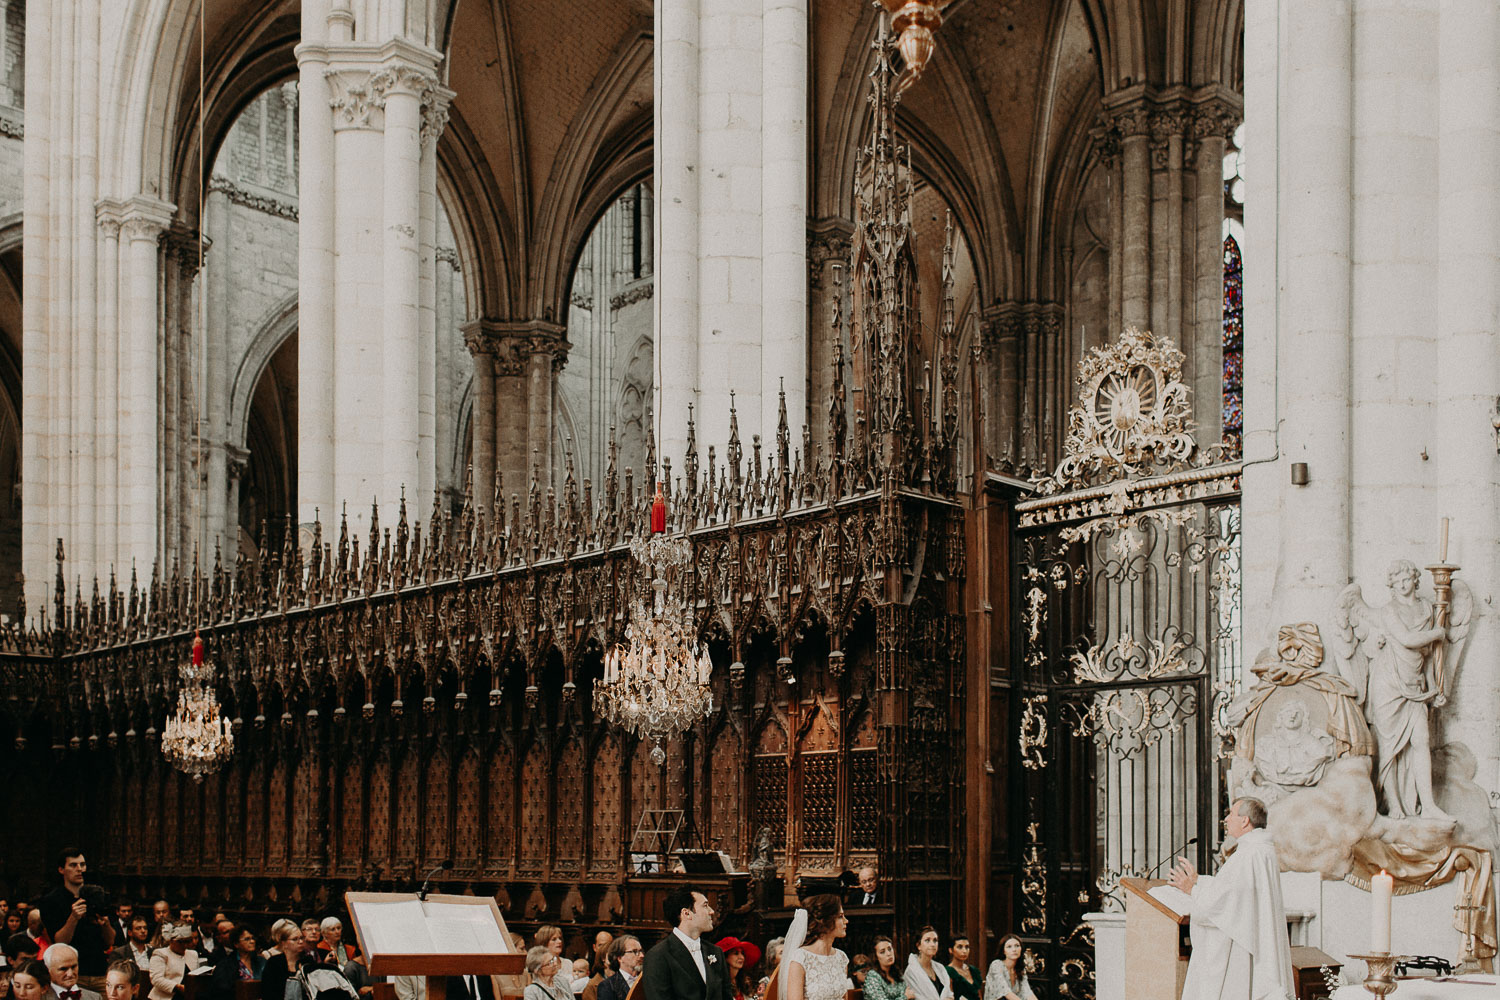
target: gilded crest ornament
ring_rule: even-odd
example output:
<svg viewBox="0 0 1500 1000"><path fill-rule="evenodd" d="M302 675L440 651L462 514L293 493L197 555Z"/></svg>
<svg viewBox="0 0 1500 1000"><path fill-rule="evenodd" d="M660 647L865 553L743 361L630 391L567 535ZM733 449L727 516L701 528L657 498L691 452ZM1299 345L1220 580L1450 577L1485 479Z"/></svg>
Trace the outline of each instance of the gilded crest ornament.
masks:
<svg viewBox="0 0 1500 1000"><path fill-rule="evenodd" d="M1078 365L1079 402L1070 410L1068 435L1064 445L1065 455L1052 476L1039 481L1038 489L1045 494L1092 485L1105 475L1117 478L1147 474L1189 461L1195 450L1194 431L1188 387L1182 382L1183 353L1170 343L1157 341L1150 332L1130 327L1115 342L1092 350Z"/></svg>

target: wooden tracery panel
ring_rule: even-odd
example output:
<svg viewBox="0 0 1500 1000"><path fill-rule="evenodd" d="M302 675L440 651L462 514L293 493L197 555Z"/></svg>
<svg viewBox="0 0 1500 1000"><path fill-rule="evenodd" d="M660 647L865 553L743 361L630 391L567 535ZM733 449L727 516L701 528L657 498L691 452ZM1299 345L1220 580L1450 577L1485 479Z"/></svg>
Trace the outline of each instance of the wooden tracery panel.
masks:
<svg viewBox="0 0 1500 1000"><path fill-rule="evenodd" d="M127 780L126 775L116 770L114 774L108 798L109 804L109 814L107 820L107 833L112 850L110 854L119 859L121 868L130 863L132 859L114 853L127 850L128 846L125 829L127 813L124 790Z"/></svg>
<svg viewBox="0 0 1500 1000"><path fill-rule="evenodd" d="M224 850L225 866L240 870L245 870L246 831L244 823L245 766L242 762L225 771L224 822Z"/></svg>
<svg viewBox="0 0 1500 1000"><path fill-rule="evenodd" d="M264 863L267 826L265 762L257 758L250 771L245 799L246 839L245 854L248 868L255 871Z"/></svg>
<svg viewBox="0 0 1500 1000"><path fill-rule="evenodd" d="M643 810L662 808L662 768L650 760L651 743L645 740L637 742L632 758L630 782L632 812L626 817L628 830L633 831Z"/></svg>
<svg viewBox="0 0 1500 1000"><path fill-rule="evenodd" d="M162 848L158 864L166 871L178 867L179 833L179 823L181 815L179 773L169 768L163 771L161 807L162 811Z"/></svg>
<svg viewBox="0 0 1500 1000"><path fill-rule="evenodd" d="M856 851L875 851L878 847L879 821L879 793L877 759L877 736L872 712L866 711L861 714L852 739L849 757L851 830L850 847Z"/></svg>
<svg viewBox="0 0 1500 1000"><path fill-rule="evenodd" d="M420 830L421 801L419 795L419 759L414 747L403 756L398 773L395 810L396 817L395 836L392 853L393 861L414 865L418 856L418 842Z"/></svg>
<svg viewBox="0 0 1500 1000"><path fill-rule="evenodd" d="M549 775L546 749L538 742L534 742L528 750L519 780L520 804L520 849L517 875L524 877L540 876L544 872L548 853L549 811Z"/></svg>
<svg viewBox="0 0 1500 1000"><path fill-rule="evenodd" d="M425 794L419 806L424 820L423 854L425 866L433 866L450 857L449 830L450 813L449 806L449 755L446 748L439 748L431 755L426 769Z"/></svg>
<svg viewBox="0 0 1500 1000"><path fill-rule="evenodd" d="M365 813L366 784L363 779L363 765L357 761L351 761L347 766L331 768L330 782L337 782L337 799L331 792L330 799L339 803L339 824L337 872L347 875L356 875L360 869L366 824Z"/></svg>
<svg viewBox="0 0 1500 1000"><path fill-rule="evenodd" d="M287 828L288 810L292 796L288 772L288 762L279 756L274 765L268 795L267 858L272 870L280 870L286 861Z"/></svg>
<svg viewBox="0 0 1500 1000"><path fill-rule="evenodd" d="M710 846L725 852L739 863L744 857L740 841L744 799L744 774L743 741L738 731L731 725L724 725L714 741L710 761L711 772L710 789L710 822L709 826Z"/></svg>
<svg viewBox="0 0 1500 1000"><path fill-rule="evenodd" d="M221 819L221 808L223 796L223 788L228 772L221 771L206 775L202 784L203 818L203 832L202 836L203 850L202 866L209 870L218 870L226 857L222 841L225 829Z"/></svg>
<svg viewBox="0 0 1500 1000"><path fill-rule="evenodd" d="M160 856L160 825L162 806L161 775L162 764L154 759L146 767L144 777L144 796L141 810L142 816L142 831L139 857L142 865L149 865Z"/></svg>
<svg viewBox="0 0 1500 1000"><path fill-rule="evenodd" d="M179 833L178 864L184 868L194 868L199 865L202 842L201 830L202 816L202 786L185 775L179 774L176 781L180 814Z"/></svg>
<svg viewBox="0 0 1500 1000"><path fill-rule="evenodd" d="M624 771L618 735L611 733L604 737L595 752L591 776L591 821L590 870L600 873L618 871L624 835L621 807L621 792L628 780Z"/></svg>
<svg viewBox="0 0 1500 1000"><path fill-rule="evenodd" d="M575 736L565 744L558 758L555 786L557 799L554 811L557 821L555 827L555 871L572 875L580 872L583 855L584 817L583 812L585 783L582 742Z"/></svg>
<svg viewBox="0 0 1500 1000"><path fill-rule="evenodd" d="M752 841L762 827L768 827L772 830L773 842L779 851L785 848L787 817L787 741L784 729L773 719L765 724L757 735L755 750L753 776Z"/></svg>
<svg viewBox="0 0 1500 1000"><path fill-rule="evenodd" d="M515 855L514 834L517 820L515 791L517 779L513 752L510 745L502 742L495 747L489 763L487 808L485 812L485 852L488 870L495 873L507 873L511 871Z"/></svg>
<svg viewBox="0 0 1500 1000"><path fill-rule="evenodd" d="M367 866L378 866L389 863L390 826L391 766L388 750L383 749L371 769L371 777L367 787L369 803L366 831L368 847L366 858Z"/></svg>
<svg viewBox="0 0 1500 1000"><path fill-rule="evenodd" d="M464 752L459 761L456 784L454 844L453 855L459 872L477 872L480 860L481 840L480 809L483 792L479 754L471 747Z"/></svg>

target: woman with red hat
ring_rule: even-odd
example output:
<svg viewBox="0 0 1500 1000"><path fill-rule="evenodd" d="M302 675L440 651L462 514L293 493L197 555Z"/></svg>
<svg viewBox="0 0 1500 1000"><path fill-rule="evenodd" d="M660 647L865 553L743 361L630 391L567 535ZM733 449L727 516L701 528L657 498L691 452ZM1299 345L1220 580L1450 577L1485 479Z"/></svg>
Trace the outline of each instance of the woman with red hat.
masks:
<svg viewBox="0 0 1500 1000"><path fill-rule="evenodd" d="M734 992L734 1000L744 1000L755 995L756 991L754 982L749 972L761 959L761 949L753 943L737 939L731 936L720 940L717 944L724 954Z"/></svg>

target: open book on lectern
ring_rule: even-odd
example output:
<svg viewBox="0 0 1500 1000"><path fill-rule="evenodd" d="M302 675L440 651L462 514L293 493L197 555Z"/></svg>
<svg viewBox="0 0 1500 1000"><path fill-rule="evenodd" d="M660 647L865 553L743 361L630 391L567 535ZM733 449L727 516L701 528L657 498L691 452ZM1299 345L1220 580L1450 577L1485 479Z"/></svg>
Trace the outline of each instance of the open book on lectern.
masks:
<svg viewBox="0 0 1500 1000"><path fill-rule="evenodd" d="M345 897L359 943L369 957L369 970L372 976L403 975L451 976L516 974L524 968L524 957L514 951L506 925L493 898L429 894L425 901L414 894L349 892Z"/></svg>

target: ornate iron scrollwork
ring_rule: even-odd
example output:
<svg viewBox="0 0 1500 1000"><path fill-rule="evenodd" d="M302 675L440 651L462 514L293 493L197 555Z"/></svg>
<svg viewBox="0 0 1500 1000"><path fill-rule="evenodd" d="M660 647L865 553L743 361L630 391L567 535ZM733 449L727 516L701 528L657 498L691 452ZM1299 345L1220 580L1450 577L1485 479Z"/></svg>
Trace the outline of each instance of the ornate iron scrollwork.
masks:
<svg viewBox="0 0 1500 1000"><path fill-rule="evenodd" d="M1023 766L1031 770L1040 770L1046 766L1044 755L1048 739L1048 724L1045 707L1049 698L1045 693L1025 698L1019 734L1019 748Z"/></svg>

